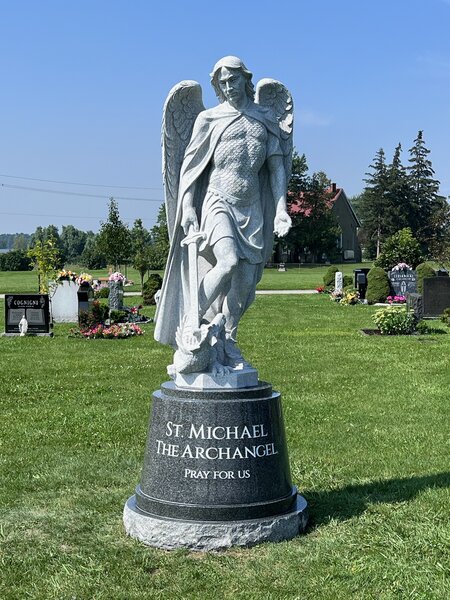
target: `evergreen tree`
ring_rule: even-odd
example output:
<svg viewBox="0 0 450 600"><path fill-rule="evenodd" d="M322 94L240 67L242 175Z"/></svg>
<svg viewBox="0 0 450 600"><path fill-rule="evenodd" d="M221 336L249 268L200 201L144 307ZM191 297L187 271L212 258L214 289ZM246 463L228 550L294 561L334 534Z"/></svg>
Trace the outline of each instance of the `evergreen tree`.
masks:
<svg viewBox="0 0 450 600"><path fill-rule="evenodd" d="M369 258L379 257L381 249L381 245L384 240L389 234L385 218L386 214L388 183L388 176L384 150L381 147L376 154L374 161L369 168L372 169L372 173L367 173L366 185L359 204L359 211L361 216L362 226L361 236Z"/></svg>
<svg viewBox="0 0 450 600"><path fill-rule="evenodd" d="M149 268L155 270L160 270L164 268L167 260L170 246L169 241L167 221L166 213L164 204L162 204L159 210L156 225L151 229L150 266Z"/></svg>
<svg viewBox="0 0 450 600"><path fill-rule="evenodd" d="M97 241L97 247L100 253L104 255L109 263L113 264L116 270L120 267L118 266L131 256L131 236L128 227L121 221L119 213L118 205L114 198L110 198L108 220L105 222L101 222L101 226Z"/></svg>
<svg viewBox="0 0 450 600"><path fill-rule="evenodd" d="M413 212L413 220L411 227L415 235L421 244L423 251L428 255L430 250L430 241L436 233L434 229L436 213L440 211L444 208L442 200L438 195L439 183L434 177L434 172L431 162L428 157L430 151L425 146L423 138L423 132L420 129L412 147L409 151L410 154L408 170L411 192L411 197Z"/></svg>
<svg viewBox="0 0 450 600"><path fill-rule="evenodd" d="M385 215L385 231L388 236L394 235L399 230L411 226L413 218L413 209L411 203L410 187L407 172L401 161L401 154L402 148L400 142L395 149L392 162L387 168L387 185Z"/></svg>
<svg viewBox="0 0 450 600"><path fill-rule="evenodd" d="M142 219L136 219L132 231L131 229L133 267L139 272L141 281L141 290L143 289L145 273L149 270L150 264L150 234L143 226Z"/></svg>

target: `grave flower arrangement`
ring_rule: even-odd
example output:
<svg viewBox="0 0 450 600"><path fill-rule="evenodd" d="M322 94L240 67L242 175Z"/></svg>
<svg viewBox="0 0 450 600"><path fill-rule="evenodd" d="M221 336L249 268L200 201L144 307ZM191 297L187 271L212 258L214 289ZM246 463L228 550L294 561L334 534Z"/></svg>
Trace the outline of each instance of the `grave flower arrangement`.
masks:
<svg viewBox="0 0 450 600"><path fill-rule="evenodd" d="M83 285L90 284L93 282L93 278L90 274L86 273L81 273L77 278L76 280L77 284L81 286Z"/></svg>
<svg viewBox="0 0 450 600"><path fill-rule="evenodd" d="M56 282L59 283L65 281L67 281L76 282L77 276L76 272L70 271L72 270L66 270L64 269L59 271L56 278Z"/></svg>
<svg viewBox="0 0 450 600"><path fill-rule="evenodd" d="M359 297L359 292L356 290L347 290L349 291L345 291L342 297L339 302L342 305L354 305L359 303L360 302Z"/></svg>
<svg viewBox="0 0 450 600"><path fill-rule="evenodd" d="M399 262L398 264L394 266L391 270L394 271L401 271L412 270L412 267L407 264L408 263L403 262Z"/></svg>
<svg viewBox="0 0 450 600"><path fill-rule="evenodd" d="M344 295L344 291L342 290L334 290L330 292L330 300L334 302L339 302L343 299Z"/></svg>
<svg viewBox="0 0 450 600"><path fill-rule="evenodd" d="M126 280L126 278L122 273L118 272L115 272L109 275L109 281L118 282L124 284Z"/></svg>
<svg viewBox="0 0 450 600"><path fill-rule="evenodd" d="M406 297L403 295L397 295L393 296L391 295L386 298L386 302L390 304L402 304L406 303Z"/></svg>
<svg viewBox="0 0 450 600"><path fill-rule="evenodd" d="M126 323L122 324L116 324L109 326L107 326L100 324L88 329L79 331L80 336L86 339L121 339L143 335L144 331L137 325L133 323Z"/></svg>

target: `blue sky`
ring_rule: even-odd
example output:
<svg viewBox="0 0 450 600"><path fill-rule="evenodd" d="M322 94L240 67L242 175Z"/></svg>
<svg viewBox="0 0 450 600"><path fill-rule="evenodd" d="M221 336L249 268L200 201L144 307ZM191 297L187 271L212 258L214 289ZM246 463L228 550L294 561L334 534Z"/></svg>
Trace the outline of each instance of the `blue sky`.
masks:
<svg viewBox="0 0 450 600"><path fill-rule="evenodd" d="M322 170L351 196L363 190L363 178L378 148L383 147L390 161L397 142L402 142L404 165L418 130L422 128L442 194L450 195L450 0L311 0L261 1L230 0L221 3L212 1L76 0L0 0L0 233L31 232L38 226L72 224L81 229L98 230L100 220L106 218L108 196L117 197L122 218L131 224L139 216L147 227L153 226L163 195L161 178L160 131L162 108L169 89L181 79L195 79L202 85L206 107L217 103L207 77L214 63L225 54L239 55L253 72L255 82L264 77L279 78L292 92L296 108L295 143L298 152L306 154L311 171Z"/></svg>

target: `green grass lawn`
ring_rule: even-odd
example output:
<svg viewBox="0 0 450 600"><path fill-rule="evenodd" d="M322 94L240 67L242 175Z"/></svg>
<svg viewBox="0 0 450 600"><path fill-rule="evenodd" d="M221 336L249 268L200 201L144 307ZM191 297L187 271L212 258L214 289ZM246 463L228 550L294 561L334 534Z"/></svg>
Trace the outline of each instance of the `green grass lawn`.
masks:
<svg viewBox="0 0 450 600"><path fill-rule="evenodd" d="M146 335L128 340L85 340L68 337L69 325L55 325L55 338L0 338L1 443L0 496L0 599L116 600L153 599L362 599L445 599L450 597L450 462L449 409L450 391L450 335L386 337L361 335L360 329L373 327L371 306L338 306L322 295L258 297L241 322L240 341L245 355L259 371L261 379L270 381L282 394L293 481L310 502L311 520L307 534L286 542L211 554L159 551L126 537L122 524L122 508L140 477L152 391L166 379L165 370L172 352L152 340L153 324L145 325Z"/></svg>
<svg viewBox="0 0 450 600"><path fill-rule="evenodd" d="M262 279L257 289L314 289L319 286L323 285L323 276L329 266L322 265L316 266L302 265L301 267L288 265L286 272L278 272L276 268L265 269ZM0 272L0 294L9 293L38 293L38 280L36 271L22 272ZM134 285L125 287L125 291L140 291L140 277L136 270L128 268L127 272L128 278L133 281ZM370 263L335 265L346 274L352 275L355 268L370 266ZM107 270L92 270L88 272L94 277L106 277L108 274ZM79 274L86 269L74 266L69 266ZM163 273L158 270L159 275Z"/></svg>

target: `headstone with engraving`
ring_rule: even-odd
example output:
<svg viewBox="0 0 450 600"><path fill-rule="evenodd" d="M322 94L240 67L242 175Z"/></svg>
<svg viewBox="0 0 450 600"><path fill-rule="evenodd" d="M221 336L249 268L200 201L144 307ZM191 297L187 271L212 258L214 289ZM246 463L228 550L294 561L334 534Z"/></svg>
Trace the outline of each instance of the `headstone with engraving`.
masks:
<svg viewBox="0 0 450 600"><path fill-rule="evenodd" d="M335 284L334 289L335 287L335 292L341 292L343 289L343 273L339 271L335 273Z"/></svg>
<svg viewBox="0 0 450 600"><path fill-rule="evenodd" d="M54 336L50 330L52 326L50 318L49 302L49 298L48 294L5 294L5 331L4 335L11 336L20 335L21 332L19 327L22 317L25 317L28 325L27 330L27 335L48 336Z"/></svg>
<svg viewBox="0 0 450 600"><path fill-rule="evenodd" d="M450 277L440 276L442 277L431 277L423 279L423 313L425 317L439 317L446 308L450 308Z"/></svg>
<svg viewBox="0 0 450 600"><path fill-rule="evenodd" d="M395 295L400 296L400 295L405 296L411 293L417 293L417 275L416 271L409 269L401 269L399 270L391 270L388 274L391 286Z"/></svg>

